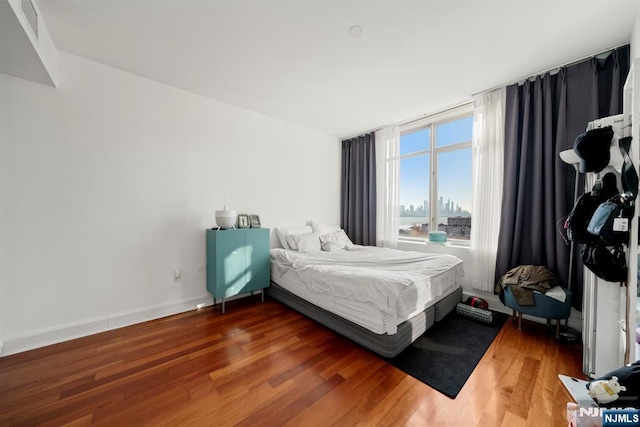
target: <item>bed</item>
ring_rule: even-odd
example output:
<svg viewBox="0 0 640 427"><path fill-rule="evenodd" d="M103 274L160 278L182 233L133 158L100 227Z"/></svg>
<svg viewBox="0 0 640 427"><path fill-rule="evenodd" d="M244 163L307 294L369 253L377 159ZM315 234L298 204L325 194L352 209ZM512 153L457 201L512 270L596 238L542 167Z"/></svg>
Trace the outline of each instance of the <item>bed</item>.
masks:
<svg viewBox="0 0 640 427"><path fill-rule="evenodd" d="M403 251L386 248L368 247L353 245L342 231L327 233L298 233L302 236L283 240L287 247L270 249L271 271L271 286L266 292L273 298L363 346L385 357L394 357L454 308L462 299L461 281L464 274L462 260L450 255ZM310 248L304 240L314 242Z"/></svg>

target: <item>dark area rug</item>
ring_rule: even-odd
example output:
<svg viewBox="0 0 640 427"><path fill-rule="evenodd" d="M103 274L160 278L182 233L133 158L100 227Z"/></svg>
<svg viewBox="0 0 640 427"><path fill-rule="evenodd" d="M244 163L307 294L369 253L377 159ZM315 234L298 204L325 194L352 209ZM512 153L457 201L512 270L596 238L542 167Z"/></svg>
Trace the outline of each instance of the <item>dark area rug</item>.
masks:
<svg viewBox="0 0 640 427"><path fill-rule="evenodd" d="M493 324L482 323L457 314L455 310L439 322L437 322L412 344L394 358L386 359L391 364L451 398L456 397L509 316L499 312L493 312Z"/></svg>

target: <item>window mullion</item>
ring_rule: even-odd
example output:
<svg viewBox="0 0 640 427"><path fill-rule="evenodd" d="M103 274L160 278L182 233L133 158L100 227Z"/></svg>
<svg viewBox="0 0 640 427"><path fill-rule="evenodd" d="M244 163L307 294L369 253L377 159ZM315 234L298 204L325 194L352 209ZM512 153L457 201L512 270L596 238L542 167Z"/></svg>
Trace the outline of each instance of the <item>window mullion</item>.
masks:
<svg viewBox="0 0 640 427"><path fill-rule="evenodd" d="M468 148L472 147L472 143L473 142L469 141L467 142L459 143L454 145L450 145L436 148L435 151L439 153L443 152L454 151L466 148Z"/></svg>
<svg viewBox="0 0 640 427"><path fill-rule="evenodd" d="M402 160L409 158L421 156L427 154L425 155L430 155L432 151L428 150L421 150L423 151L418 151L406 154L401 155L398 157L401 161Z"/></svg>
<svg viewBox="0 0 640 427"><path fill-rule="evenodd" d="M437 231L437 211L438 207L437 196L437 155L436 144L435 125L431 125L430 138L430 164L431 174L429 194L430 198L429 207L430 205L429 231Z"/></svg>

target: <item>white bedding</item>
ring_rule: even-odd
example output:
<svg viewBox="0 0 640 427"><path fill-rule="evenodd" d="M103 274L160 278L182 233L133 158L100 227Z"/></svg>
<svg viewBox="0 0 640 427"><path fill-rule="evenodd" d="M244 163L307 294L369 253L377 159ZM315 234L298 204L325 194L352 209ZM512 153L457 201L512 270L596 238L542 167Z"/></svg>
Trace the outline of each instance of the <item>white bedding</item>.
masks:
<svg viewBox="0 0 640 427"><path fill-rule="evenodd" d="M352 251L326 252L322 251L303 253L282 249L271 249L272 279L291 292L325 309L333 312L377 333L395 334L399 324L438 301L458 287L464 274L461 260L455 256L395 250L386 248L356 246Z"/></svg>

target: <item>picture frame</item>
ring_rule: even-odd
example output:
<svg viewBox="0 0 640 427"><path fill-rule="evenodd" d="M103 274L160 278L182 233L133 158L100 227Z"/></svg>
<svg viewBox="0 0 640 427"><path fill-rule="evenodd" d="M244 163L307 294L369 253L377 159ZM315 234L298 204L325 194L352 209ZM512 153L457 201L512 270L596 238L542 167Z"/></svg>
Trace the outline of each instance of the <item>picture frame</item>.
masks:
<svg viewBox="0 0 640 427"><path fill-rule="evenodd" d="M255 214L251 214L249 217L249 220L251 228L261 228L261 225L259 216Z"/></svg>
<svg viewBox="0 0 640 427"><path fill-rule="evenodd" d="M238 228L242 229L245 228L250 228L249 216L246 214L239 214L237 218L238 226Z"/></svg>

